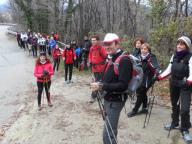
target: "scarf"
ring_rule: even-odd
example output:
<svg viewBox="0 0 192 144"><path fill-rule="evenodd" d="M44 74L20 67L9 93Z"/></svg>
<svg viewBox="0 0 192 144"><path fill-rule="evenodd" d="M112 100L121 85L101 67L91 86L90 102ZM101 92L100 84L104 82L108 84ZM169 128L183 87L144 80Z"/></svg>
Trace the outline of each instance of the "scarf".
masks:
<svg viewBox="0 0 192 144"><path fill-rule="evenodd" d="M40 61L41 64L44 64L48 61L44 60L46 61Z"/></svg>
<svg viewBox="0 0 192 144"><path fill-rule="evenodd" d="M182 59L183 57L189 53L189 51L187 50L183 50L181 51L176 51L176 56L178 59Z"/></svg>
<svg viewBox="0 0 192 144"><path fill-rule="evenodd" d="M141 54L142 61L143 60L144 60L148 57L149 53L145 54Z"/></svg>

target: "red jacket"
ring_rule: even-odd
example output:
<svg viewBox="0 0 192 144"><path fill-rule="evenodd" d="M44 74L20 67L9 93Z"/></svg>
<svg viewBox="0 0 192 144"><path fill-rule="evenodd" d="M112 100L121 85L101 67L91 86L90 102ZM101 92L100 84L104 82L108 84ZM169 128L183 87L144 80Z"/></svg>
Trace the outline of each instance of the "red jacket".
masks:
<svg viewBox="0 0 192 144"><path fill-rule="evenodd" d="M73 64L74 60L75 58L76 60L76 55L74 51L74 49L70 48L71 49L66 49L63 51L62 58L66 59L65 60L65 64Z"/></svg>
<svg viewBox="0 0 192 144"><path fill-rule="evenodd" d="M38 82L43 82L52 80L51 79L51 77L54 73L52 65L50 61L48 59L47 62L44 64L39 63L41 62L37 62L34 70L34 76L36 77ZM43 78L42 79L43 72L44 70L48 71L49 74L48 75L46 78L47 79Z"/></svg>
<svg viewBox="0 0 192 144"><path fill-rule="evenodd" d="M107 56L107 54L105 48L99 45L95 45L91 47L90 50L89 57L89 61L92 65L92 72L103 72L105 67L105 63Z"/></svg>
<svg viewBox="0 0 192 144"><path fill-rule="evenodd" d="M61 53L60 54L60 49L58 48L59 49L54 48L52 52L52 55L53 59L56 59L60 57Z"/></svg>

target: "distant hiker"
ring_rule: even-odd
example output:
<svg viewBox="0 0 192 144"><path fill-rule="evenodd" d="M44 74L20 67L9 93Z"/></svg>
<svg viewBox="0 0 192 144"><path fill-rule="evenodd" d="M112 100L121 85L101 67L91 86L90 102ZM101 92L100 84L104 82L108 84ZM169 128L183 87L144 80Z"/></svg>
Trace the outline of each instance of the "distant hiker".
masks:
<svg viewBox="0 0 192 144"><path fill-rule="evenodd" d="M41 34L40 37L38 39L39 50L40 52L44 51L46 54L46 40Z"/></svg>
<svg viewBox="0 0 192 144"><path fill-rule="evenodd" d="M79 69L80 64L81 60L80 61L81 57L80 58L81 54L81 48L77 46L75 50L76 58L75 63L75 67Z"/></svg>
<svg viewBox="0 0 192 144"><path fill-rule="evenodd" d="M132 64L129 58L125 57L123 57L120 61L118 70L119 74L117 75L114 74L114 64L115 60L124 52L120 49L120 40L118 36L116 34L112 33L108 33L105 37L103 43L104 41L104 46L106 50L106 51L110 58L108 62L104 73L103 80L102 82L97 82L91 83L91 88L93 92L98 90L101 89L105 91L106 91L106 95L104 97L104 106L106 114L112 127L113 131L110 129L108 132L107 128L110 128L109 123L107 123L107 127L105 126L104 125L103 138L103 143L106 144L111 144L110 140L112 140L112 144L116 144L117 134L118 122L120 114L121 111L125 104L128 95L123 92L128 89L128 84L130 81L132 77L132 71L133 69ZM105 121L105 125L107 121L107 119L106 118ZM113 133L114 132L115 136L114 138Z"/></svg>
<svg viewBox="0 0 192 144"><path fill-rule="evenodd" d="M23 49L24 47L24 51L27 46L27 42L28 38L26 31L25 33L21 33L21 45Z"/></svg>
<svg viewBox="0 0 192 144"><path fill-rule="evenodd" d="M38 44L37 43L38 39L36 33L34 33L32 39L32 49L33 57L37 57L37 46Z"/></svg>
<svg viewBox="0 0 192 144"><path fill-rule="evenodd" d="M65 84L67 84L72 83L72 79L71 81L72 77L73 67L74 60L76 60L76 56L73 48L71 47L70 42L67 42L66 45L66 47L64 51L63 50L62 58L64 62L65 68ZM68 72L69 74L69 80L68 77Z"/></svg>
<svg viewBox="0 0 192 144"><path fill-rule="evenodd" d="M55 47L57 43L56 42L53 37L50 37L49 43L49 47L48 52L50 56L52 52L52 51Z"/></svg>
<svg viewBox="0 0 192 144"><path fill-rule="evenodd" d="M134 107L130 113L128 113L128 117L132 117L136 115L137 114L148 113L148 109L147 105L148 101L147 92L149 89L153 84L153 77L159 74L160 70L159 63L158 65L157 59L155 55L151 53L151 51L150 47L148 43L144 43L143 45L142 43L140 50L140 54L137 56L141 59L143 72L143 78L142 82L140 86L136 91L137 99ZM138 112L139 109L142 104L142 110Z"/></svg>
<svg viewBox="0 0 192 144"><path fill-rule="evenodd" d="M142 45L144 42L143 38L139 37L137 37L134 41L133 46L134 46L133 50L131 54L138 58L138 56L139 58L141 53L140 49Z"/></svg>
<svg viewBox="0 0 192 144"><path fill-rule="evenodd" d="M53 70L54 68L54 72L55 72L55 68L56 68L58 72L59 68L60 60L61 53L59 48L57 44L55 48L55 49L52 50L52 55L54 63Z"/></svg>
<svg viewBox="0 0 192 144"><path fill-rule="evenodd" d="M16 36L19 48L20 46L21 48L21 35L18 31L16 35Z"/></svg>
<svg viewBox="0 0 192 144"><path fill-rule="evenodd" d="M31 33L28 37L27 44L28 42L28 47L29 55L30 55L32 50L33 38L32 34Z"/></svg>
<svg viewBox="0 0 192 144"><path fill-rule="evenodd" d="M46 93L48 104L51 108L52 105L50 97L50 93L49 89L50 91L51 81L51 77L54 73L52 65L50 61L46 56L46 53L44 52L40 52L40 55L36 62L35 68L34 71L34 75L37 79L38 95L37 100L38 98L38 110L41 110L42 108L41 101L43 89L44 88Z"/></svg>
<svg viewBox="0 0 192 144"><path fill-rule="evenodd" d="M166 70L158 76L157 80L161 80L166 78L166 77L170 75L170 93L172 108L172 122L168 123L163 127L167 130L173 129L179 127L179 113L181 117L181 132L184 139L187 143L191 143L192 141L192 137L189 133L189 129L191 128L190 117L190 109L191 97L192 77L192 59L190 51L191 46L191 42L189 38L185 36L181 36L183 37L178 38L175 52L172 57L171 56L170 62Z"/></svg>
<svg viewBox="0 0 192 144"><path fill-rule="evenodd" d="M90 47L89 57L89 61L92 68L92 72L94 75L95 82L98 82L102 80L102 78L105 67L107 56L107 54L105 48L100 45L100 40L99 36L95 35L94 37L93 35L91 39L92 45L91 49ZM91 97L90 103L91 101L91 103L95 101L96 95L97 93L96 92L92 92Z"/></svg>
<svg viewBox="0 0 192 144"><path fill-rule="evenodd" d="M88 65L87 65L89 53L91 45L91 43L89 39L88 40L88 36L84 36L84 40L82 46L82 60L84 64L84 69L87 70L88 69Z"/></svg>

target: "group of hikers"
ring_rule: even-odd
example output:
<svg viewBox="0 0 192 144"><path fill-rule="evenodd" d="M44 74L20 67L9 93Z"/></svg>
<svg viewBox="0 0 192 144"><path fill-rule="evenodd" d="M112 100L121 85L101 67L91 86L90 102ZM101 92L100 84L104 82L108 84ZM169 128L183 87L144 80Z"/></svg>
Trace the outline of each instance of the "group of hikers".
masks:
<svg viewBox="0 0 192 144"><path fill-rule="evenodd" d="M179 37L176 44L175 51L170 59L168 67L162 73L156 57L152 52L150 45L141 37L134 38L133 47L134 45L133 51L129 53L124 51L121 47L121 41L118 35L114 33L107 33L101 43L100 38L98 35L91 36L91 42L86 35L84 38L84 44L80 47L78 47L75 41L66 41L63 49L59 48L57 43L58 39L56 39L54 34L41 45L41 40L43 36L39 34L31 34L30 32L19 36L17 35L18 45L24 48L27 44L31 46L35 54L34 56L37 56L37 48L39 48L39 56L37 59L34 71L34 75L37 79L38 95L38 109L42 110L41 100L43 88L45 88L48 104L51 108L52 105L50 97L51 76L54 74L55 69L58 71L61 56L65 66L65 84L72 83L72 75L73 65L80 69L87 69L89 64L94 78L90 85L92 92L90 99L90 104L101 98L104 98L104 104L101 100L101 105L103 105L104 117L103 144L117 144L117 131L120 114L126 102L127 98L135 92L136 94L136 100L134 108L127 114L128 118L136 116L139 114L145 114L149 112L148 107L148 98L147 93L153 86L156 81L161 81L169 76L170 88L170 95L172 107L172 121L164 125L164 130L171 130L180 127L181 133L185 142L192 143L192 137L189 132L191 126L190 119L190 105L191 97L192 75L192 69L191 40L186 36ZM135 67L140 67L142 75L134 91L129 90L130 85L137 81L133 79L139 74ZM54 63L52 67L51 60L47 57L47 52L52 58ZM28 36L28 39L22 38ZM138 65L134 64L136 60ZM142 106L141 110L138 109Z"/></svg>

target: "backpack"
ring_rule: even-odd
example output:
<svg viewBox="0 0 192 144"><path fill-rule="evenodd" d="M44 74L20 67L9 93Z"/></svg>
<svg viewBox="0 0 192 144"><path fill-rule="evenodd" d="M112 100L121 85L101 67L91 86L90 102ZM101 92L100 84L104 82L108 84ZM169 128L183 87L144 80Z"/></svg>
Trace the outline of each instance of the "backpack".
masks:
<svg viewBox="0 0 192 144"><path fill-rule="evenodd" d="M118 67L119 69L119 64L122 58L126 57L126 58L130 59L131 62L133 67L132 76L132 77L128 85L128 87L126 91L124 92L130 94L134 94L139 86L141 85L143 78L143 73L142 64L140 60L136 57L130 54L128 54L125 52L123 53L117 58L113 64L114 66L114 71L115 75L118 75L119 74Z"/></svg>

